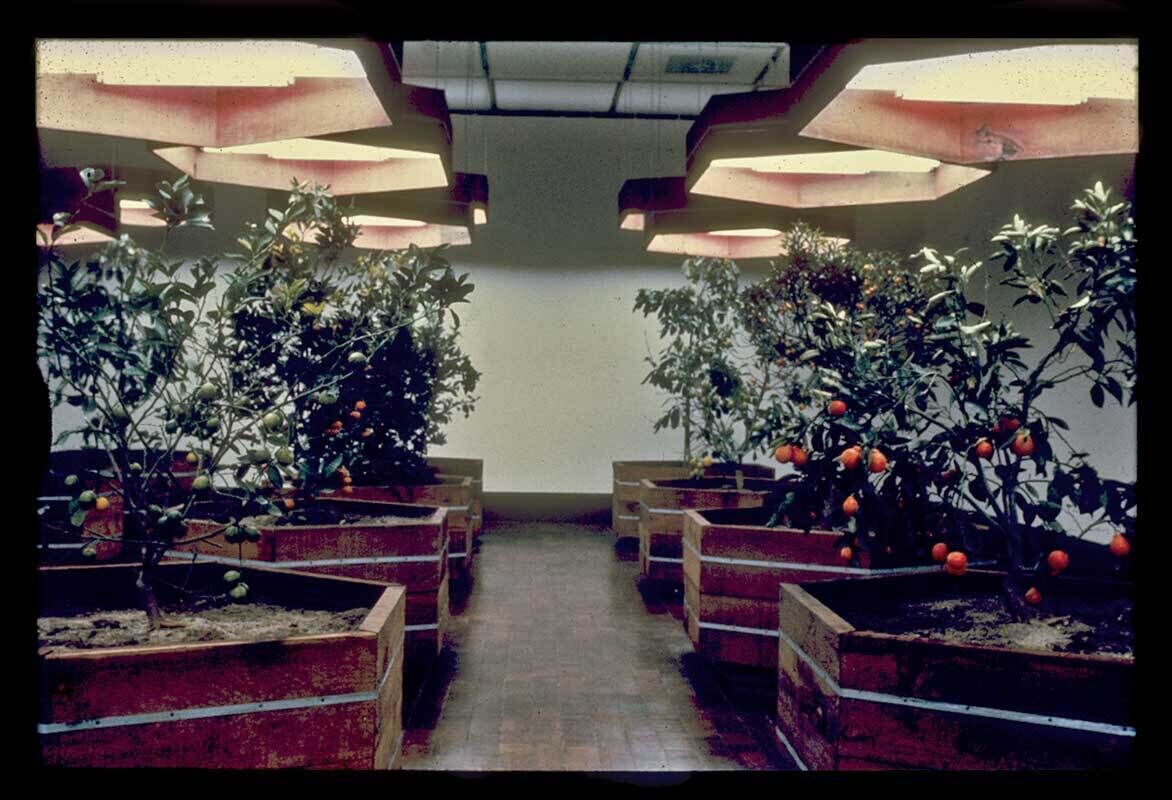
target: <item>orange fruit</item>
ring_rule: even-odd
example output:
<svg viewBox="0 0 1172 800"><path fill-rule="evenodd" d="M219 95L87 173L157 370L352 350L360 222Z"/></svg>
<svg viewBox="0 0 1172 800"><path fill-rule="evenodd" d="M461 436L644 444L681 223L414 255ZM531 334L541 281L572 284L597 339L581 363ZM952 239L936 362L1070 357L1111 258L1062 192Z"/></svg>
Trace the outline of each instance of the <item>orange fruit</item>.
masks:
<svg viewBox="0 0 1172 800"><path fill-rule="evenodd" d="M847 516L854 516L859 509L859 502L852 494L843 501L842 508L844 512Z"/></svg>
<svg viewBox="0 0 1172 800"><path fill-rule="evenodd" d="M963 552L957 551L953 551L946 556L945 568L950 575L962 575L967 569L967 557Z"/></svg>
<svg viewBox="0 0 1172 800"><path fill-rule="evenodd" d="M98 511L105 511L110 508L110 502L108 498L104 497L98 497L95 502L94 508Z"/></svg>
<svg viewBox="0 0 1172 800"><path fill-rule="evenodd" d="M341 489L341 493L348 496L353 494L353 487L349 485L344 485Z"/></svg>
<svg viewBox="0 0 1172 800"><path fill-rule="evenodd" d="M1016 436L1010 446L1011 451L1016 455L1020 457L1028 457L1034 452L1035 446L1034 441L1028 432L1025 432Z"/></svg>
<svg viewBox="0 0 1172 800"><path fill-rule="evenodd" d="M354 408L359 411L365 410L367 406L366 402L362 400L358 400L355 404Z"/></svg>
<svg viewBox="0 0 1172 800"><path fill-rule="evenodd" d="M1059 550L1055 550L1050 553L1048 557L1047 562L1053 574L1057 574L1065 570L1069 565L1069 556L1065 551Z"/></svg>
<svg viewBox="0 0 1172 800"><path fill-rule="evenodd" d="M828 413L832 416L841 416L845 414L847 410L847 404L843 401L839 399L834 399L829 402L827 408Z"/></svg>
<svg viewBox="0 0 1172 800"><path fill-rule="evenodd" d="M286 510L292 510L296 505L296 501L292 498L285 498L283 501L283 505Z"/></svg>
<svg viewBox="0 0 1172 800"><path fill-rule="evenodd" d="M1131 546L1129 540L1120 533L1116 533L1111 540L1109 547L1111 552L1118 557L1124 557L1130 552Z"/></svg>
<svg viewBox="0 0 1172 800"><path fill-rule="evenodd" d="M1015 418L1007 416L1003 416L999 421L1003 429L1004 430L1010 432L1016 431L1021 425L1021 421Z"/></svg>
<svg viewBox="0 0 1172 800"><path fill-rule="evenodd" d="M946 543L942 542L935 543L931 549L931 553L933 560L943 563L946 559L949 551Z"/></svg>
<svg viewBox="0 0 1172 800"><path fill-rule="evenodd" d="M351 477L347 475L342 478L342 482L344 485L348 485L352 484L353 480L352 477Z"/></svg>
<svg viewBox="0 0 1172 800"><path fill-rule="evenodd" d="M1025 593L1024 598L1027 604L1036 606L1041 604L1042 600L1042 596L1039 590L1035 587L1032 587Z"/></svg>
<svg viewBox="0 0 1172 800"><path fill-rule="evenodd" d="M791 463L796 467L800 467L806 464L808 461L809 456L802 448L795 446L792 448Z"/></svg>
<svg viewBox="0 0 1172 800"><path fill-rule="evenodd" d="M793 446L786 444L777 447L775 451L775 458L780 463L788 463L792 460Z"/></svg>
<svg viewBox="0 0 1172 800"><path fill-rule="evenodd" d="M857 468L861 462L861 449L858 445L846 448L840 455L839 459L844 467L849 470Z"/></svg>
<svg viewBox="0 0 1172 800"><path fill-rule="evenodd" d="M356 410L350 412L350 417L355 420L361 419L362 415L360 411Z"/></svg>
<svg viewBox="0 0 1172 800"><path fill-rule="evenodd" d="M988 460L992 458L994 449L992 443L985 439L979 439L975 446L976 455L980 458Z"/></svg>
<svg viewBox="0 0 1172 800"><path fill-rule="evenodd" d="M843 546L840 551L840 557L845 561L850 561L853 556L853 552L851 546Z"/></svg>
<svg viewBox="0 0 1172 800"><path fill-rule="evenodd" d="M886 457L882 452L877 449L871 449L869 457L868 468L873 473L882 473L888 468L888 462Z"/></svg>

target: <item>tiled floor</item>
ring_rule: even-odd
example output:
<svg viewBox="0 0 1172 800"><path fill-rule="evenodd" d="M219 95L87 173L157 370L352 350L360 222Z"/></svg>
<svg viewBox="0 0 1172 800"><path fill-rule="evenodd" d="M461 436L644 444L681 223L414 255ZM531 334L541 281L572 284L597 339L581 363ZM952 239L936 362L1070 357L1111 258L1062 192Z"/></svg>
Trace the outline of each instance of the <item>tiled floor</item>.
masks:
<svg viewBox="0 0 1172 800"><path fill-rule="evenodd" d="M768 713L775 690L771 677L757 672L718 672L693 653L675 606L645 597L636 586L637 564L632 553L617 552L610 530L573 525L536 523L504 525L485 531L475 567L475 583L462 609L456 605L446 649L429 680L404 733L402 768L414 770L634 770L789 769L793 766L773 748Z"/></svg>

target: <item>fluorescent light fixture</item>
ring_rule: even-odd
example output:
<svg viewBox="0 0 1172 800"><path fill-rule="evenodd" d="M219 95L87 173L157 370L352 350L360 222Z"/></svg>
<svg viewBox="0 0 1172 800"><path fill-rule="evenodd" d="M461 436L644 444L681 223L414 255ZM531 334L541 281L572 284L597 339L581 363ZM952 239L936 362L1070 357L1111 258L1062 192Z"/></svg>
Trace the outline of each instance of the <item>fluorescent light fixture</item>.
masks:
<svg viewBox="0 0 1172 800"><path fill-rule="evenodd" d="M399 71L385 53L386 46L362 40L338 40L337 47L290 40L209 41L189 40L77 40L43 39L36 42L36 123L39 128L123 137L177 145L220 148L252 143L341 134L391 126ZM409 115L409 107L394 109Z"/></svg>
<svg viewBox="0 0 1172 800"><path fill-rule="evenodd" d="M847 85L847 89L894 92L897 97L911 101L984 103L992 104L1079 105L1093 98L1136 100L1138 86L1138 47L1133 45L1069 44L972 53L919 60L865 66Z"/></svg>
<svg viewBox="0 0 1172 800"><path fill-rule="evenodd" d="M361 226L382 227L425 227L427 223L420 220L398 218L369 215L355 215L346 219L349 223Z"/></svg>
<svg viewBox="0 0 1172 800"><path fill-rule="evenodd" d="M207 147L201 148L204 153L235 155L262 155L275 160L346 161L379 163L392 159L440 159L439 154L398 148L366 145L336 140L298 138L221 148Z"/></svg>
<svg viewBox="0 0 1172 800"><path fill-rule="evenodd" d="M225 41L177 40L54 40L39 40L36 44L37 74L91 74L99 84L115 86L235 87L288 87L299 78L366 78L366 73L355 51L290 40L247 40Z"/></svg>
<svg viewBox="0 0 1172 800"><path fill-rule="evenodd" d="M842 150L844 151L800 153L736 158L718 158L711 161L711 166L719 168L747 169L761 173L860 175L878 172L904 172L927 173L941 166L939 160L879 150Z"/></svg>
<svg viewBox="0 0 1172 800"><path fill-rule="evenodd" d="M715 230L707 232L713 236L736 237L755 238L766 238L779 236L781 231L770 228L754 228L750 229Z"/></svg>
<svg viewBox="0 0 1172 800"><path fill-rule="evenodd" d="M915 58L916 45L889 46L878 39L847 46L841 56L851 62L852 76L824 92L829 95L814 113L801 115L799 136L856 147L897 151L959 166L1005 161L1136 153L1139 149L1137 44L1130 43L1104 44L1044 44L1016 47L1008 39L1004 47L974 46L965 53L966 40L956 40L954 53L927 50L931 57Z"/></svg>

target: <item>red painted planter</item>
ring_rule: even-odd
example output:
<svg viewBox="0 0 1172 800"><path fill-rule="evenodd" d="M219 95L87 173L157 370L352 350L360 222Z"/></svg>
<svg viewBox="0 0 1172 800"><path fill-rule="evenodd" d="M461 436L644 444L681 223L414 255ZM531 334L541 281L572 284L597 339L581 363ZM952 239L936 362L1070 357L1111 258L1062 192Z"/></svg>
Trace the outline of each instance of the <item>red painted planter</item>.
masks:
<svg viewBox="0 0 1172 800"><path fill-rule="evenodd" d="M468 525L474 540L479 539L483 526L483 460L470 458L440 457L428 457L426 460L429 467L436 471L436 478L445 478L453 476L472 478L472 498L468 512Z"/></svg>
<svg viewBox="0 0 1172 800"><path fill-rule="evenodd" d="M356 630L267 641L229 641L79 650L42 649L38 654L41 683L38 728L43 762L51 766L232 768L237 769L320 767L354 769L383 769L395 764L401 742L402 656L405 598L403 588L366 581L252 567L246 575L253 595L294 608L343 609L369 606L369 612ZM48 567L40 569L41 608L135 608L134 567L128 564L81 567ZM222 567L212 564L161 564L163 580L196 586L221 584Z"/></svg>

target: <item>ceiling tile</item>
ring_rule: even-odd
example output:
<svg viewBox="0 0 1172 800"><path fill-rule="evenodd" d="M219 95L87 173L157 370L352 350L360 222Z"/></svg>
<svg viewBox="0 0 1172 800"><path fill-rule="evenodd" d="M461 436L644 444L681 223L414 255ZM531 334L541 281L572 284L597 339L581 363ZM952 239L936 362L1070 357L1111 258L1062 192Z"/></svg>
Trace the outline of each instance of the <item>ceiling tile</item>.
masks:
<svg viewBox="0 0 1172 800"><path fill-rule="evenodd" d="M587 82L495 80L495 89L498 107L507 110L540 110L604 112L609 110L615 90L616 83Z"/></svg>
<svg viewBox="0 0 1172 800"><path fill-rule="evenodd" d="M487 47L491 77L495 79L538 80L621 81L631 48L631 42L487 42Z"/></svg>
<svg viewBox="0 0 1172 800"><path fill-rule="evenodd" d="M786 49L783 43L674 42L670 43L641 42L630 78L633 81L705 83L751 85L763 68L770 64L779 47ZM682 69L690 63L696 71L675 73L667 72L668 66L677 63Z"/></svg>
<svg viewBox="0 0 1172 800"><path fill-rule="evenodd" d="M434 41L408 41L404 43L403 72L405 81L422 85L413 78L424 76L461 77L470 76L483 77L483 71L478 42Z"/></svg>

